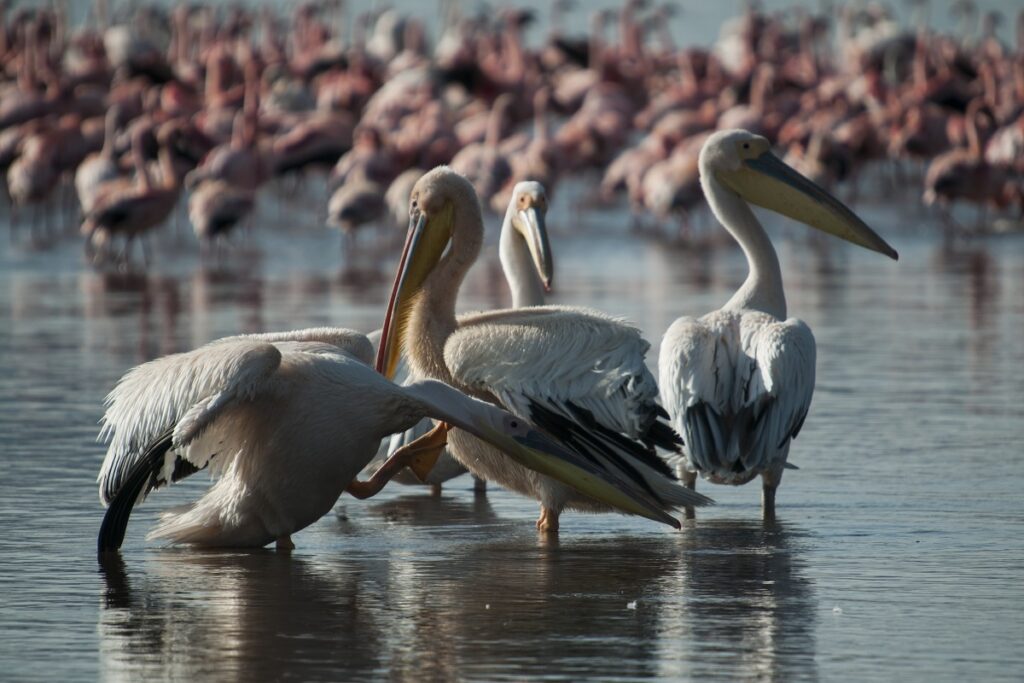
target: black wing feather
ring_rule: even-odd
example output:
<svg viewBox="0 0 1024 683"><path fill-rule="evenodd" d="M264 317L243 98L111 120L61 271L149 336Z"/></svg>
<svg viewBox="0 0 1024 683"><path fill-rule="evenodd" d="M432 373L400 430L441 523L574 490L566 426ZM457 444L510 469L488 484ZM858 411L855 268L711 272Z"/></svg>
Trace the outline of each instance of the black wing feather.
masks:
<svg viewBox="0 0 1024 683"><path fill-rule="evenodd" d="M123 484L111 500L101 525L97 541L97 551L101 553L119 550L123 542L128 522L135 505L153 490L188 477L201 469L191 462L180 457L176 458L170 482L165 481L160 475L165 461L165 457L172 444L173 431L168 430L146 450L145 454L133 466L125 478Z"/></svg>
<svg viewBox="0 0 1024 683"><path fill-rule="evenodd" d="M657 500L659 496L652 489L645 478L623 454L627 454L670 479L675 480L676 476L669 465L646 446L600 424L594 417L592 412L569 401L564 405L576 420L570 418L531 399L530 404L530 419L539 427L557 437L561 443L598 467L606 467L597 456L601 456L615 465L633 481Z"/></svg>

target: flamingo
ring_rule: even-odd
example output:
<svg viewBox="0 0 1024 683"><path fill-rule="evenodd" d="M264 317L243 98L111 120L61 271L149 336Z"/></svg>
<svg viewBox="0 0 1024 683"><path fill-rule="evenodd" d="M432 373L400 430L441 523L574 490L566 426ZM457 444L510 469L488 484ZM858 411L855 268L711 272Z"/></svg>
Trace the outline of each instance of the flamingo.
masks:
<svg viewBox="0 0 1024 683"><path fill-rule="evenodd" d="M104 119L104 134L103 147L99 152L89 155L76 169L74 180L76 192L83 214L88 214L93 209L103 183L113 180L119 176L119 171L114 150L114 145L120 113L119 107L115 106L109 109Z"/></svg>
<svg viewBox="0 0 1024 683"><path fill-rule="evenodd" d="M171 149L181 135L180 123L168 122L160 127L157 136L159 144L160 183L152 180L141 156L141 130L133 136L133 154L136 158L137 183L129 188L117 183L98 197L82 224L81 231L88 239L87 245L101 246L115 235L121 234L127 237L124 258L130 257L131 245L135 237L141 235L164 222L176 205L180 192L180 182L171 155Z"/></svg>

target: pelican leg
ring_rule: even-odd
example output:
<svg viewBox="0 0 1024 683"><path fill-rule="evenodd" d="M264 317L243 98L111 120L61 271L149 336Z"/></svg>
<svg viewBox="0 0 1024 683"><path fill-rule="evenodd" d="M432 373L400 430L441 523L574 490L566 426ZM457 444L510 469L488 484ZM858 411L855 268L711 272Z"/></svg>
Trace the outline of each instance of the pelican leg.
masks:
<svg viewBox="0 0 1024 683"><path fill-rule="evenodd" d="M429 472L447 442L446 436L450 426L444 423L438 423L431 431L412 442L395 451L366 481L353 480L345 490L354 496L363 500L377 494L397 473L406 467L410 467L421 479Z"/></svg>
<svg viewBox="0 0 1024 683"><path fill-rule="evenodd" d="M540 516L536 522L536 527L539 532L557 534L559 527L559 517L560 513L557 511L542 505Z"/></svg>
<svg viewBox="0 0 1024 683"><path fill-rule="evenodd" d="M697 472L683 471L681 478L683 485L691 490L696 490ZM684 514L686 519L695 519L695 510L693 506L686 506L684 509Z"/></svg>
<svg viewBox="0 0 1024 683"><path fill-rule="evenodd" d="M767 522L773 522L776 520L775 509L776 489L781 482L782 475L781 471L767 471L762 474L762 506L763 520Z"/></svg>
<svg viewBox="0 0 1024 683"><path fill-rule="evenodd" d="M431 495L434 497L440 497L442 494L442 484L431 484Z"/></svg>
<svg viewBox="0 0 1024 683"><path fill-rule="evenodd" d="M487 492L487 485L486 480L473 476L473 491L476 496L486 496Z"/></svg>
<svg viewBox="0 0 1024 683"><path fill-rule="evenodd" d="M291 539L289 535L285 535L276 539L276 549L281 550L290 551L295 549L295 545Z"/></svg>

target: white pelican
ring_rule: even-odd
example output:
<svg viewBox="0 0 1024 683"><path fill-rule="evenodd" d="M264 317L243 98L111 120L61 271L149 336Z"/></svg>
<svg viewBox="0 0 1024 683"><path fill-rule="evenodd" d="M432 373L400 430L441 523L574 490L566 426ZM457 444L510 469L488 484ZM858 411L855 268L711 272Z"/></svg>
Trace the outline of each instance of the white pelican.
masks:
<svg viewBox="0 0 1024 683"><path fill-rule="evenodd" d="M766 519L774 518L775 492L786 464L791 439L799 433L810 404L815 381L815 342L809 327L798 319L788 318L780 265L769 238L746 202L757 204L861 246L897 259L897 253L844 205L773 155L766 138L741 130L715 132L704 145L699 160L701 186L714 214L742 247L751 270L745 282L724 307L699 318L681 317L668 328L662 343L659 362L662 400L685 444L681 473L688 486L694 487L697 473L715 483L740 485L761 474L763 482L763 514Z"/></svg>
<svg viewBox="0 0 1024 683"><path fill-rule="evenodd" d="M374 351L364 335L340 328L320 328L283 333L239 336L217 340L191 352L171 355L129 370L108 397L101 437L111 442L99 476L101 501L109 505L98 538L99 552L120 548L132 507L151 491L209 466L220 479L195 503L167 512L148 537L201 546L262 546L276 540L279 548L294 548L290 536L325 515L345 489L363 498L379 490L396 469L412 462L399 457L370 483L352 481L375 454L381 438L429 416L467 430L528 465L564 479L612 505L659 520L663 515L646 493L602 471L553 442L522 419L431 379L400 387L386 380L369 365ZM443 445L433 433L405 456Z"/></svg>
<svg viewBox="0 0 1024 683"><path fill-rule="evenodd" d="M479 253L484 231L480 204L471 183L448 167L438 167L418 181L411 196L410 226L384 323L376 367L390 378L404 350L415 376L440 379L468 393L498 403L511 412L538 425L584 459L646 491L661 510L711 502L678 485L668 465L653 453L653 444L674 447L679 439L658 417L656 382L643 363L648 346L635 327L588 309L547 306L455 316L455 302L461 281ZM556 532L563 507L603 512L609 508L575 492L569 487L510 462L488 446L456 428L449 435L450 452L474 474L541 501L538 529ZM663 512L663 521L678 526L677 520Z"/></svg>
<svg viewBox="0 0 1024 683"><path fill-rule="evenodd" d="M544 186L537 181L523 181L515 184L504 218L499 239L499 258L512 295L513 308L544 305L546 292L550 290L553 274L553 262L546 228L547 198ZM396 482L409 485L423 483L433 485L436 494L443 482L465 473L466 469L445 450L423 482L404 471L394 478ZM393 453L427 433L432 425L430 420L424 420L408 430L392 435L387 447L388 454ZM408 365L403 357L394 380L404 384L408 374ZM483 491L486 484L478 478L475 487L478 492Z"/></svg>

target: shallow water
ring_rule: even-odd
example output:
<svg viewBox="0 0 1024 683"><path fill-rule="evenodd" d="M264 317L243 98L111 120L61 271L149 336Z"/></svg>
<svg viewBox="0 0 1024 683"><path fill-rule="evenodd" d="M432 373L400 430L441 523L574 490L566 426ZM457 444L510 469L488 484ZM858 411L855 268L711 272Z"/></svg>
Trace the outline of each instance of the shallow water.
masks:
<svg viewBox="0 0 1024 683"><path fill-rule="evenodd" d="M298 205L265 203L257 225L221 267L202 267L188 235L170 230L155 244L152 268L138 275L95 273L83 262L77 237L31 238L27 228L0 228L0 525L0 665L7 680L275 679L324 680L459 678L467 680L577 680L584 678L711 680L1021 680L1024 676L1024 513L1021 509L1024 423L1024 238L1010 235L945 247L932 218L882 205L860 205L857 210L901 252L899 263L832 242L810 241L802 227L773 225L786 279L790 311L810 323L819 343L819 381L810 415L790 458L801 470L788 473L779 493L779 524L761 525L757 484L735 489L701 485L720 502L678 532L635 518L566 514L560 540L539 539L533 528L535 504L491 487L486 498L474 498L469 479L455 480L438 499L421 490L394 486L370 502L344 498L337 511L296 536L295 553L169 550L143 541L159 510L198 495L207 477L156 493L133 517L121 562L100 567L93 552L102 512L93 482L104 452L94 441L104 395L129 366L230 334L333 323L368 330L378 326L397 247L342 272L338 238ZM622 212L577 215L571 208L582 192L568 188L549 219L556 262L556 303L587 304L634 319L654 345L673 318L721 306L746 273L740 252L726 248L695 254L629 232ZM463 306L469 309L505 303L494 245L464 288ZM366 238L359 247L369 254L378 247Z"/></svg>

